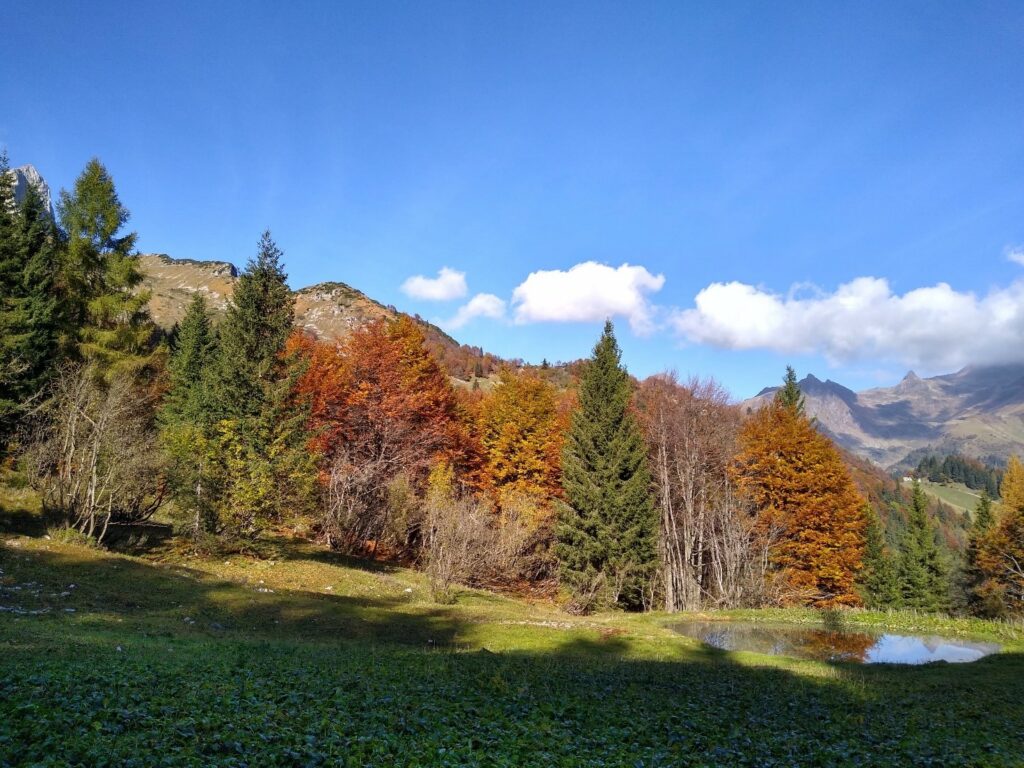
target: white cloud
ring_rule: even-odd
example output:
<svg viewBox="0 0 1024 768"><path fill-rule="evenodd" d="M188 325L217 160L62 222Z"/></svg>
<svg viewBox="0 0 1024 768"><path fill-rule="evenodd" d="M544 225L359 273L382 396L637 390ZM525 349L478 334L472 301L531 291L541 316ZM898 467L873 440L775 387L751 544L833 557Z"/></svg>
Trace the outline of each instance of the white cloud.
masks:
<svg viewBox="0 0 1024 768"><path fill-rule="evenodd" d="M644 267L624 264L616 268L589 260L574 266L568 270L545 270L533 272L512 292L516 323L545 322L593 322L616 316L626 317L635 332L648 333L653 330L655 309L647 299L647 294L659 291L666 281L663 275L653 275Z"/></svg>
<svg viewBox="0 0 1024 768"><path fill-rule="evenodd" d="M1017 264L1024 266L1024 246L1012 246L1005 249L1006 256L1008 260Z"/></svg>
<svg viewBox="0 0 1024 768"><path fill-rule="evenodd" d="M969 292L959 292L944 283L912 290L902 295L894 293L884 278L862 277L842 285L833 293L819 293L809 297L783 296L740 282L713 283L696 294L694 308L675 312L670 323L685 340L730 349L765 349L794 354L823 353L832 363L846 363L857 360L888 360L934 368L1024 360L1024 280L996 289L981 297Z"/></svg>
<svg viewBox="0 0 1024 768"><path fill-rule="evenodd" d="M492 319L501 319L505 316L506 302L493 294L481 293L475 295L472 299L458 309L454 317L442 323L443 327L454 330L462 327L472 320L478 317L484 317Z"/></svg>
<svg viewBox="0 0 1024 768"><path fill-rule="evenodd" d="M442 267L436 278L430 278L420 275L410 277L401 284L401 290L410 297L417 299L431 301L447 301L463 297L467 294L468 290L464 272L455 271L447 267Z"/></svg>

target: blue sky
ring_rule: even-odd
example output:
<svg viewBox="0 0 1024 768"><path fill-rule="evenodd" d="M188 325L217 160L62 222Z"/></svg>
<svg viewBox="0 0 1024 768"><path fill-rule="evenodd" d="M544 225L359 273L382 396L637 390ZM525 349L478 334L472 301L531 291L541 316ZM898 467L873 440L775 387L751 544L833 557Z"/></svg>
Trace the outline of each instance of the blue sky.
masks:
<svg viewBox="0 0 1024 768"><path fill-rule="evenodd" d="M454 336L507 357L571 359L588 354L605 314L613 314L630 371L642 376L667 368L718 378L739 398L777 381L786 363L856 387L893 383L911 366L923 375L975 364L1024 361L1024 67L1024 3L334 3L9 3L4 10L7 53L0 75L0 137L14 164L33 162L54 188L68 187L89 157L98 156L112 172L144 251L244 263L267 225L285 252L292 286L343 280L385 303L454 325Z"/></svg>

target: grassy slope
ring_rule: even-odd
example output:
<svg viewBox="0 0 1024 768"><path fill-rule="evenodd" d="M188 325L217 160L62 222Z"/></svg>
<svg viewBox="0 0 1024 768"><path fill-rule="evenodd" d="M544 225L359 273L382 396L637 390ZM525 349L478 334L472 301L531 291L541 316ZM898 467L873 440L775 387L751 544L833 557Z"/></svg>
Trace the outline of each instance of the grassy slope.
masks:
<svg viewBox="0 0 1024 768"><path fill-rule="evenodd" d="M666 630L664 615L572 618L550 607L468 590L453 607L431 604L419 573L339 558L302 542L280 542L274 560L191 558L169 547L136 558L10 533L0 535L0 606L19 610L0 612L0 765L643 765L849 765L906 763L1020 765L1024 718L1024 638L1013 628L989 623L855 613L848 620L1000 639L1007 652L972 664L912 668L839 665L712 651ZM814 612L731 612L736 617L818 621Z"/></svg>
<svg viewBox="0 0 1024 768"><path fill-rule="evenodd" d="M980 493L972 490L961 484L939 484L923 480L921 485L924 492L961 511L973 513L980 497ZM997 508L998 502L993 502ZM906 484L909 488L910 483Z"/></svg>

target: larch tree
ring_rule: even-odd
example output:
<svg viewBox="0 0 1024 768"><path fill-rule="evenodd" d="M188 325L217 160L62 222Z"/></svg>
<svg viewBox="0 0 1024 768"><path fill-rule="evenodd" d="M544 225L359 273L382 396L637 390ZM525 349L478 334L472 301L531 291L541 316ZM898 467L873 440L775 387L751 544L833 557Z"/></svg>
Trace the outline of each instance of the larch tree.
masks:
<svg viewBox="0 0 1024 768"><path fill-rule="evenodd" d="M658 517L654 507L645 441L631 404L633 388L629 375L620 363L621 353L609 320L580 378L577 408L573 414L563 455L563 484L565 499L556 528L556 554L560 563L561 582L572 594L571 608L582 612L600 604L610 603L633 609L650 604L649 584L657 565L657 535Z"/></svg>
<svg viewBox="0 0 1024 768"><path fill-rule="evenodd" d="M980 533L973 545L975 550L973 574L976 580L971 593L973 607L977 613L990 616L1024 616L1024 466L1016 456L1011 456L1000 489L1002 505L998 518L987 531Z"/></svg>
<svg viewBox="0 0 1024 768"><path fill-rule="evenodd" d="M919 483L915 481L913 488L911 507L905 532L900 546L899 573L901 592L901 606L930 611L940 611L948 608L950 587L948 562L938 542L935 527L927 513L927 499Z"/></svg>
<svg viewBox="0 0 1024 768"><path fill-rule="evenodd" d="M865 543L864 502L835 446L801 412L800 401L777 397L748 419L740 435L740 448L734 469L740 490L753 506L760 527L771 543L769 554L771 563L782 578L780 601L824 607L860 604L855 582L862 565Z"/></svg>
<svg viewBox="0 0 1024 768"><path fill-rule="evenodd" d="M1010 509L1024 509L1024 464L1017 455L1010 455L1000 487L1000 498L1004 507Z"/></svg>
<svg viewBox="0 0 1024 768"><path fill-rule="evenodd" d="M148 314L149 293L138 289L143 278L135 249L137 234L122 232L130 214L120 201L112 179L106 169L96 158L87 164L70 193L62 190L58 210L65 241L63 270L69 297L68 310L72 327L77 328L79 353L100 372L108 376L121 372L134 376L143 372L152 362L154 327Z"/></svg>
<svg viewBox="0 0 1024 768"><path fill-rule="evenodd" d="M561 496L561 456L566 426L559 409L558 396L554 386L528 373L514 373L507 367L499 373L499 386L480 403L477 421L483 457L481 479L483 487L494 496L500 507L517 494L534 502L537 519L526 521L534 528L545 527L552 500Z"/></svg>

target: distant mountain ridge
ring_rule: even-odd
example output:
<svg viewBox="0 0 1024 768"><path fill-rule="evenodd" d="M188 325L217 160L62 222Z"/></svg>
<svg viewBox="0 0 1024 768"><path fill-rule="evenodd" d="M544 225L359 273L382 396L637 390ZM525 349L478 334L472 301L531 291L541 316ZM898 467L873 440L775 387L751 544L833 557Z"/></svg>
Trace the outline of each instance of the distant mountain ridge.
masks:
<svg viewBox="0 0 1024 768"><path fill-rule="evenodd" d="M1024 451L1024 364L999 366L967 367L957 372L923 379L911 371L897 385L855 392L831 380L822 381L813 375L806 376L799 385L806 398L808 414L816 418L821 428L845 448L886 468L905 468L916 465L924 453L958 453L983 459L991 457L1005 458L1011 453ZM768 400L778 388L770 387L743 403L746 408L756 408Z"/></svg>

